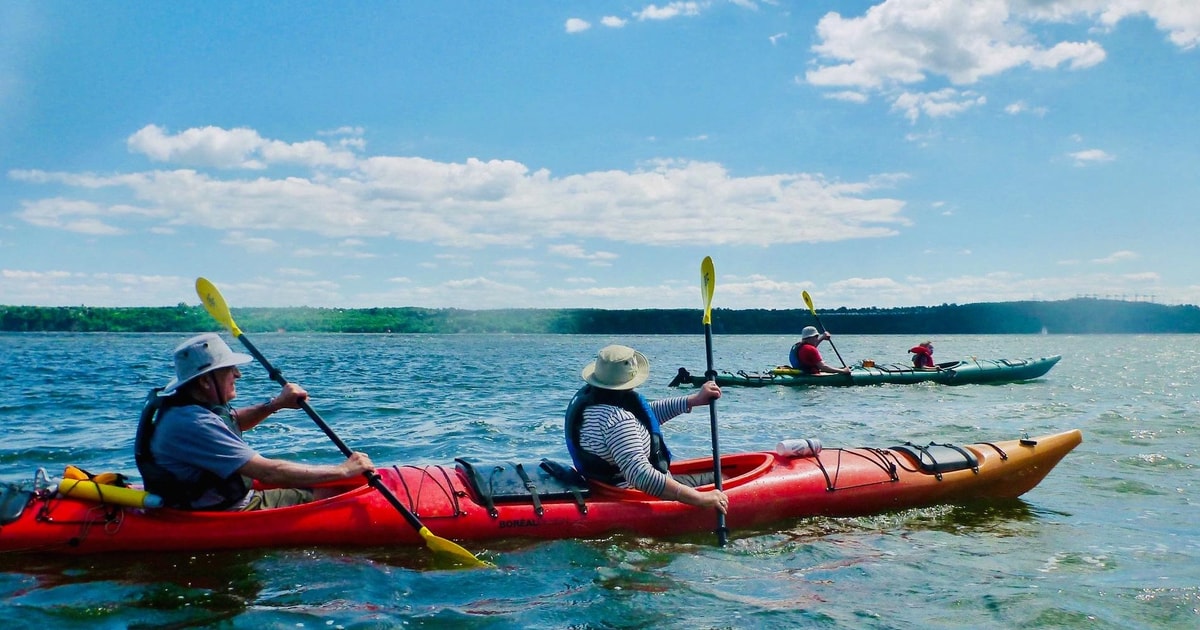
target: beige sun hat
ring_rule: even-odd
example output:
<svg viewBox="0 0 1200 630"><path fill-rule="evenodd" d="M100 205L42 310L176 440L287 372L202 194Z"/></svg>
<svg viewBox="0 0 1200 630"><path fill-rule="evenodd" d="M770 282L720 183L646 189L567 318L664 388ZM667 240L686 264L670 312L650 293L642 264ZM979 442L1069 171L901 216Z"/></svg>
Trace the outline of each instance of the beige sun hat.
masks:
<svg viewBox="0 0 1200 630"><path fill-rule="evenodd" d="M176 347L173 353L176 375L158 395L168 396L174 393L179 387L201 375L223 368L243 365L252 361L253 357L246 354L233 352L223 339L215 333L206 333L187 339Z"/></svg>
<svg viewBox="0 0 1200 630"><path fill-rule="evenodd" d="M811 326L807 326L802 329L801 334L801 339L806 339L819 336L819 332L815 327Z"/></svg>
<svg viewBox="0 0 1200 630"><path fill-rule="evenodd" d="M610 390L630 390L645 382L649 375L649 364L647 358L641 353L629 347L621 345L610 345L603 348L598 352L597 359L588 364L581 372L582 379L593 386Z"/></svg>

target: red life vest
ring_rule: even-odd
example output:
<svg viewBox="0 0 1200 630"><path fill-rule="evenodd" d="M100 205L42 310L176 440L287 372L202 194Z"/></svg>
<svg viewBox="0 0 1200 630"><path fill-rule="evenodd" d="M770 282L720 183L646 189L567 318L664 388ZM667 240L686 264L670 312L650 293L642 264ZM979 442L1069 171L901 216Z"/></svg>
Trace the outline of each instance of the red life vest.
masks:
<svg viewBox="0 0 1200 630"><path fill-rule="evenodd" d="M932 356L932 351L927 347L920 345L910 348L909 352L914 354L912 361L915 368L930 368L934 367L934 362Z"/></svg>

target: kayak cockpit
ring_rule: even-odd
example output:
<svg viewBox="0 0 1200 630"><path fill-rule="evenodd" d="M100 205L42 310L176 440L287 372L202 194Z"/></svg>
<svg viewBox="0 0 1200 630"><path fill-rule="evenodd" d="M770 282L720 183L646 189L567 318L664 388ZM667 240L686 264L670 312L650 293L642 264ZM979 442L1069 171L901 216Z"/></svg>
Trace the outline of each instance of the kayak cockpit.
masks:
<svg viewBox="0 0 1200 630"><path fill-rule="evenodd" d="M728 490L748 483L762 476L774 467L777 460L775 454L768 452L750 452L721 456L722 484L723 490ZM635 489L622 488L596 481L588 481L591 488L598 493L621 500L638 501L655 501L662 500ZM713 467L711 458L697 458L673 463L670 468L673 476L711 472ZM711 490L715 485L710 483L696 487L701 491Z"/></svg>

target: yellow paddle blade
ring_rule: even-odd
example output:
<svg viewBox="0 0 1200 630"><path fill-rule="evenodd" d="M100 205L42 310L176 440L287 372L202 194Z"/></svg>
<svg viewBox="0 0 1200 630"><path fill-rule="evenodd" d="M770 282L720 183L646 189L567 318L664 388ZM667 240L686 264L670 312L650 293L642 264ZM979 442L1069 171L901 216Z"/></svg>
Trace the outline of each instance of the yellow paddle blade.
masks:
<svg viewBox="0 0 1200 630"><path fill-rule="evenodd" d="M196 292L208 313L231 332L235 338L243 335L234 320L231 313L223 297L214 285L205 278L201 277L196 280Z"/></svg>
<svg viewBox="0 0 1200 630"><path fill-rule="evenodd" d="M468 567L494 567L491 563L480 560L464 548L449 540L436 536L427 527L421 526L419 533L425 541L428 548L436 553L448 555L459 564Z"/></svg>
<svg viewBox="0 0 1200 630"><path fill-rule="evenodd" d="M260 363L282 384L286 382L283 378L258 352L243 334L235 322L225 300L215 286L204 277L196 279L196 290L205 308L212 317L226 327L234 336L242 341ZM455 543L432 534L413 514L403 507L387 488L381 484L370 484L384 495L401 512L412 527L417 528L429 549L450 558L458 565L469 567L483 567L494 566L478 559L468 551ZM350 451L332 431L312 408L305 405L301 405L309 415L343 451L349 457Z"/></svg>
<svg viewBox="0 0 1200 630"><path fill-rule="evenodd" d="M811 297L807 291L803 291L802 296L805 303L809 310L816 316L816 312Z"/></svg>
<svg viewBox="0 0 1200 630"><path fill-rule="evenodd" d="M704 301L704 313L702 323L705 325L711 325L711 305L713 294L715 287L715 271L711 257L706 256L702 262L701 267L702 293Z"/></svg>

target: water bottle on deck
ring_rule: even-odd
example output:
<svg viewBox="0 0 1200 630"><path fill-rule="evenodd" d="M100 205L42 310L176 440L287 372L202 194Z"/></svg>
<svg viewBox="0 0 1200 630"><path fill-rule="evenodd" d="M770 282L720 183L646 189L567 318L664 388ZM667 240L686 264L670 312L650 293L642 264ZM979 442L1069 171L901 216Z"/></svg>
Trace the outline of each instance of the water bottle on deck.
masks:
<svg viewBox="0 0 1200 630"><path fill-rule="evenodd" d="M776 447L776 452L781 456L794 458L803 457L810 457L819 453L822 448L820 441L815 438L806 438L804 439L786 439L779 442Z"/></svg>

